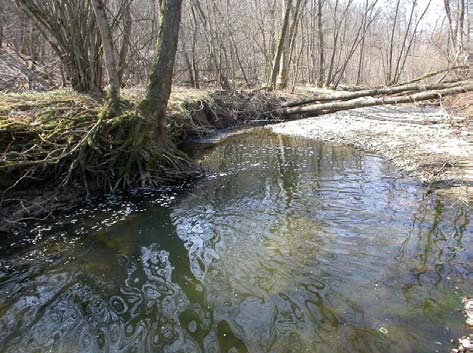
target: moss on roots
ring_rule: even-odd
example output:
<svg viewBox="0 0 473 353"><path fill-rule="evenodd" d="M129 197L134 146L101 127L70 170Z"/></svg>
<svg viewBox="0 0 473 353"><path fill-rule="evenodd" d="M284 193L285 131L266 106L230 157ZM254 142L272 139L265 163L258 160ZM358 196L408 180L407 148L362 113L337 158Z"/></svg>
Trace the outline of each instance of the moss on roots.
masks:
<svg viewBox="0 0 473 353"><path fill-rule="evenodd" d="M146 118L129 102L122 102L120 115L113 117L105 113L98 101L74 101L73 107L70 100L64 99L45 106L32 102L37 111L33 114L14 119L5 115L0 116L0 175L11 176L12 186L24 186L38 180L57 180L58 184L66 185L72 183L76 185L92 183L96 186L109 190L139 186L154 186L177 181L190 177L195 170L185 155L174 147L169 141L164 144L158 137L158 129L152 121ZM14 105L9 108L10 112L19 107Z"/></svg>
<svg viewBox="0 0 473 353"><path fill-rule="evenodd" d="M167 138L163 142L160 137L160 128L154 119L146 118L137 106L144 96L144 91L140 89L129 89L122 92L126 100L121 102L118 116L110 115L102 97L94 97L77 94L67 90L42 93L0 93L0 233L22 228L31 220L46 217L54 211L73 206L85 198L85 194L135 187L175 184L200 172L173 143L179 143L189 138L201 136L215 130L239 126L256 119L273 120L279 118L269 113L285 99L276 95L262 92L227 92L198 90L175 87L168 106L166 126Z"/></svg>
<svg viewBox="0 0 473 353"><path fill-rule="evenodd" d="M227 92L181 89L176 87L168 106L166 129L168 136L162 139L160 127L154 119L146 118L142 112L150 111L144 102L139 108L136 102L142 101L143 91L138 89L124 91L124 99L120 104L118 117L108 114L102 98L76 94L70 91L57 91L44 93L0 94L0 191L4 192L30 190L36 186L50 189L59 186L73 186L83 190L112 190L140 186L155 186L171 183L177 183L196 174L196 166L191 164L186 155L175 147L173 143L204 134L216 129L232 127L254 119L274 119L272 115L263 112L270 111L282 100L273 94L245 92Z"/></svg>

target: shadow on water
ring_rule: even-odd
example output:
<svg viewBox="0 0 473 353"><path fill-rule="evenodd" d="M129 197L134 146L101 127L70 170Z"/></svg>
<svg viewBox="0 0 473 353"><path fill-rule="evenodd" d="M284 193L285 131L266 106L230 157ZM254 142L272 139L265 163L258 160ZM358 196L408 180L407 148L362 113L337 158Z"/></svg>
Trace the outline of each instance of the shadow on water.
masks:
<svg viewBox="0 0 473 353"><path fill-rule="evenodd" d="M450 339L462 335L463 325L459 308L461 295L473 292L473 242L469 210L438 198L424 200L422 187L399 173L379 158L348 148L275 135L260 131L233 137L221 144L201 149L194 157L210 172L204 179L187 188L135 196L113 196L67 215L55 224L38 224L31 237L0 245L0 352L292 352L423 352L448 351Z"/></svg>

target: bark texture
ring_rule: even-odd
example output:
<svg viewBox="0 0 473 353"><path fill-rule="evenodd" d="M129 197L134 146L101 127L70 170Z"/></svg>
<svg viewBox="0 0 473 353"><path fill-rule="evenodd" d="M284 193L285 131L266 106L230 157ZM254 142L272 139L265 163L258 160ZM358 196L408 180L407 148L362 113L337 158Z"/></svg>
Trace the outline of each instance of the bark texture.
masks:
<svg viewBox="0 0 473 353"><path fill-rule="evenodd" d="M120 81L113 41L111 32L107 17L107 15L103 0L91 0L94 10L98 27L99 27L105 59L105 65L109 79L109 100L107 108L108 114L115 116L119 113L120 97Z"/></svg>
<svg viewBox="0 0 473 353"><path fill-rule="evenodd" d="M470 81L470 83L456 87L437 90L424 91L410 95L404 96L385 97L365 99L366 100L358 99L316 104L312 105L289 108L282 110L280 113L285 116L304 114L311 116L316 116L346 110L360 108L387 105L394 105L410 103L414 103L427 100L436 99L446 96L469 92L473 92L473 85Z"/></svg>
<svg viewBox="0 0 473 353"><path fill-rule="evenodd" d="M276 88L277 80L281 64L281 61L284 53L286 40L288 35L290 17L292 6L292 0L285 0L285 3L283 21L279 39L278 42L272 67L270 79L268 86L271 90Z"/></svg>
<svg viewBox="0 0 473 353"><path fill-rule="evenodd" d="M414 92L438 90L459 87L465 84L462 82L456 82L458 83L425 85L407 85L394 87L378 88L362 90L348 93L344 92L327 95L322 95L286 103L281 106L285 107L294 107L319 102L343 101L366 97L372 97L377 96L398 94L408 92Z"/></svg>
<svg viewBox="0 0 473 353"><path fill-rule="evenodd" d="M103 85L102 51L101 37L97 30L97 25L93 10L89 0L78 0L74 1L66 0L45 1L41 0L14 0L36 24L60 59L66 72L67 78L75 91L83 93L98 93L102 91Z"/></svg>
<svg viewBox="0 0 473 353"><path fill-rule="evenodd" d="M146 97L142 103L141 108L146 117L155 120L159 128L159 137L164 140L166 137L166 113L167 105L171 92L173 71L178 43L179 29L181 20L182 0L162 0L160 3L160 17L155 56Z"/></svg>

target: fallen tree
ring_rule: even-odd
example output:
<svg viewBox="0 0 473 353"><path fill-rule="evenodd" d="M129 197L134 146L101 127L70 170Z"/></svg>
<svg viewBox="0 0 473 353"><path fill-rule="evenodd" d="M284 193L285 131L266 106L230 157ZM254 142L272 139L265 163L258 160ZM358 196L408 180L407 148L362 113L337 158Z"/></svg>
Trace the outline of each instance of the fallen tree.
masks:
<svg viewBox="0 0 473 353"><path fill-rule="evenodd" d="M336 93L327 95L320 95L296 101L288 102L282 105L283 108L287 108L300 106L318 102L345 101L366 97L371 97L387 95L391 95L408 92L414 92L440 90L464 86L466 82L457 82L453 83L440 84L426 85L409 85L394 87L378 88L363 90L361 91Z"/></svg>
<svg viewBox="0 0 473 353"><path fill-rule="evenodd" d="M404 96L388 97L375 98L368 96L362 96L356 99L324 103L302 106L298 106L277 111L284 116L298 115L302 114L312 116L314 116L359 108L387 105L394 105L410 103L415 103L428 100L437 99L447 96L473 91L473 83L469 83L458 86L454 83L454 87L443 89L431 90ZM361 99L367 97L367 99Z"/></svg>

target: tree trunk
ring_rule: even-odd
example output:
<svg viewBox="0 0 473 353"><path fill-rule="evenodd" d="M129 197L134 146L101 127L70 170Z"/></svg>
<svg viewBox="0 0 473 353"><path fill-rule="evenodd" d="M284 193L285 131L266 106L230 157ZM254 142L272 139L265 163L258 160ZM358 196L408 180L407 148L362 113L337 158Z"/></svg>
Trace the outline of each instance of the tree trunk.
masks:
<svg viewBox="0 0 473 353"><path fill-rule="evenodd" d="M360 108L387 105L393 105L411 103L415 103L421 101L440 98L445 96L458 94L473 91L473 84L469 84L440 90L433 90L414 94L406 96L374 98L363 100L359 99L344 101L331 102L299 107L289 108L279 111L283 115L288 116L301 114L305 114L311 116L316 116L346 110Z"/></svg>
<svg viewBox="0 0 473 353"><path fill-rule="evenodd" d="M458 65L460 66L456 66L432 72L426 73L419 77L409 81L398 84L397 86L402 86L411 84L425 80L429 78L431 78L441 74L447 74L453 71L458 70L468 70L470 66L466 65Z"/></svg>
<svg viewBox="0 0 473 353"><path fill-rule="evenodd" d="M123 32L123 37L122 44L120 49L119 58L118 73L121 87L125 86L124 85L124 77L127 66L126 62L129 49L133 25L130 8L131 4L131 1L125 0L127 3L123 5L125 6L123 16L124 25Z"/></svg>
<svg viewBox="0 0 473 353"><path fill-rule="evenodd" d="M5 13L4 5L2 1L0 1L0 49L2 49L3 45L3 39L4 33L3 35L4 27L4 11Z"/></svg>
<svg viewBox="0 0 473 353"><path fill-rule="evenodd" d="M302 5L302 0L296 0L296 4L294 9L294 13L292 17L292 22L285 39L285 47L283 53L282 59L280 65L279 73L277 81L277 89L286 89L288 84L289 75L290 67L292 60L295 42L297 31L298 24L300 17L300 13L301 7L305 7L307 0Z"/></svg>
<svg viewBox="0 0 473 353"><path fill-rule="evenodd" d="M325 65L324 48L325 50L324 41L323 25L322 20L323 4L322 0L317 0L318 4L317 23L318 30L319 48L319 73L318 84L321 88L324 84L325 80Z"/></svg>
<svg viewBox="0 0 473 353"><path fill-rule="evenodd" d="M195 78L193 70L193 67L186 49L184 41L181 41L182 50L182 54L184 58L185 64L187 68L189 79L190 84L192 88L196 88Z"/></svg>
<svg viewBox="0 0 473 353"><path fill-rule="evenodd" d="M120 102L120 82L113 42L105 8L102 0L91 0L93 5L97 23L101 34L103 50L104 50L105 64L109 80L109 100L107 109L109 114L112 116L118 115Z"/></svg>
<svg viewBox="0 0 473 353"><path fill-rule="evenodd" d="M365 42L367 30L367 17L366 15L363 19L363 33L362 40L360 46L360 50L358 64L357 76L356 85L361 85L362 81L363 72L364 60L364 56ZM369 6L369 4L368 0L365 0L365 14L367 14Z"/></svg>
<svg viewBox="0 0 473 353"><path fill-rule="evenodd" d="M159 137L164 144L166 141L166 113L167 105L171 92L173 71L176 56L181 18L182 0L161 0L159 28L157 36L157 41L154 60L152 70L145 100L141 103L140 107L146 117L155 120L158 125L159 131Z"/></svg>
<svg viewBox="0 0 473 353"><path fill-rule="evenodd" d="M284 89L287 87L287 83L289 71L289 67L291 59L291 55L289 43L290 41L290 29L286 33L284 40L284 45L282 54L278 70L278 74L275 87L278 89Z"/></svg>
<svg viewBox="0 0 473 353"><path fill-rule="evenodd" d="M292 0L285 0L285 10L283 18L283 22L279 39L274 58L270 79L268 83L268 88L272 89L276 88L277 79L280 67L281 60L285 47L287 35L289 24L290 15L292 6Z"/></svg>
<svg viewBox="0 0 473 353"><path fill-rule="evenodd" d="M384 88L378 88L370 89L347 93L338 93L320 96L289 102L282 104L282 107L288 108L320 102L341 101L353 100L359 98L398 94L406 92L440 90L464 86L464 82L457 82L459 83L428 85L409 85Z"/></svg>
<svg viewBox="0 0 473 353"><path fill-rule="evenodd" d="M386 79L385 81L386 85L391 85L393 77L392 78L393 72L392 73L393 68L394 46L394 42L396 30L398 22L399 11L400 7L400 0L397 0L396 5L395 11L395 15L393 20L393 24L389 41L389 47L387 57L387 68Z"/></svg>
<svg viewBox="0 0 473 353"><path fill-rule="evenodd" d="M193 7L191 6L190 8L192 16L193 29L192 38L192 66L194 74L194 80L195 88L198 89L200 88L199 69L197 61L197 55L196 50L197 44L198 32L199 28L197 18Z"/></svg>

